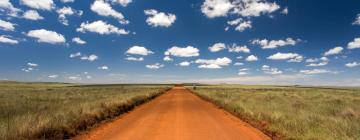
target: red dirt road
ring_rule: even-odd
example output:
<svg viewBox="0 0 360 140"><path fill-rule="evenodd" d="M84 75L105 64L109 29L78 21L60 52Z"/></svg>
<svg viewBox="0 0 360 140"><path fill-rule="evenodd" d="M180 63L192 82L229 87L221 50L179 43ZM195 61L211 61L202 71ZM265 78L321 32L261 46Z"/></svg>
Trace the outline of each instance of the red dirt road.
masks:
<svg viewBox="0 0 360 140"><path fill-rule="evenodd" d="M139 107L127 114L126 114L112 122L103 125L91 131L87 134L80 136L74 139L99 140L270 140L270 138L251 126L212 104L201 99L184 88L182 87L174 87L174 88L154 100Z"/></svg>

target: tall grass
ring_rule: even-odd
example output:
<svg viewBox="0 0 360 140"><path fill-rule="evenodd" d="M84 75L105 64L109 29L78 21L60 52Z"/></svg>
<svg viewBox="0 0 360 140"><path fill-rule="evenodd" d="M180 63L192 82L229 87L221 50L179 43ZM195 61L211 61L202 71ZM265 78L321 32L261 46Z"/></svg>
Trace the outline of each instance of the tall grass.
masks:
<svg viewBox="0 0 360 140"><path fill-rule="evenodd" d="M264 131L275 139L288 139L311 140L360 140L360 89L342 88L298 87L283 87L261 86L221 85L219 86L200 86L194 91L200 96L212 101Z"/></svg>
<svg viewBox="0 0 360 140"><path fill-rule="evenodd" d="M94 126L103 120L107 120L119 115L131 109L135 106L155 97L170 86L124 85L98 86L75 86L67 84L48 84L44 83L40 84L24 83L3 83L0 83L0 139L65 139L75 135L82 131Z"/></svg>

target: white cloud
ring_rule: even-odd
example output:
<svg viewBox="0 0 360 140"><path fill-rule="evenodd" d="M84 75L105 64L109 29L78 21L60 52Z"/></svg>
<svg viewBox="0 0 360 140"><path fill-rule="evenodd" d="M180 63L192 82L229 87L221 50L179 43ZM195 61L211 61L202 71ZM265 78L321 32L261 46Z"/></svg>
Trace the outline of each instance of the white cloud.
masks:
<svg viewBox="0 0 360 140"><path fill-rule="evenodd" d="M26 11L23 15L23 18L31 20L40 20L45 19L41 16L40 16L38 12L34 10L30 10Z"/></svg>
<svg viewBox="0 0 360 140"><path fill-rule="evenodd" d="M21 0L20 3L27 6L31 8L42 10L50 10L54 8L55 6L54 2L52 1L54 0Z"/></svg>
<svg viewBox="0 0 360 140"><path fill-rule="evenodd" d="M262 14L267 14L272 13L280 9L280 6L275 3L276 2L271 3L266 1L267 0L242 0L237 6L234 11L236 13L242 16L247 17L255 16L259 16Z"/></svg>
<svg viewBox="0 0 360 140"><path fill-rule="evenodd" d="M80 58L81 60L94 61L98 59L99 59L97 55L93 54L92 54L88 56L85 55Z"/></svg>
<svg viewBox="0 0 360 140"><path fill-rule="evenodd" d="M156 64L146 65L146 68L151 69L159 69L163 67L164 67L164 65L159 63L154 63Z"/></svg>
<svg viewBox="0 0 360 140"><path fill-rule="evenodd" d="M287 7L285 8L280 12L283 14L287 15L288 13L289 12Z"/></svg>
<svg viewBox="0 0 360 140"><path fill-rule="evenodd" d="M250 21L245 21L241 18L236 19L231 21L228 21L227 23L232 26L236 26L235 29L237 31L242 32L247 29L251 29L252 27L252 22Z"/></svg>
<svg viewBox="0 0 360 140"><path fill-rule="evenodd" d="M261 69L264 73L274 75L282 74L283 72L277 68L275 67L271 67L267 65L263 65Z"/></svg>
<svg viewBox="0 0 360 140"><path fill-rule="evenodd" d="M162 59L165 61L173 61L173 60L170 56L166 56Z"/></svg>
<svg viewBox="0 0 360 140"><path fill-rule="evenodd" d="M0 12L6 13L6 14L10 16L17 17L18 12L22 11L21 10L17 8L14 7L10 1L11 0L0 0Z"/></svg>
<svg viewBox="0 0 360 140"><path fill-rule="evenodd" d="M179 66L185 67L190 66L191 62L186 61L182 61L184 62L179 63Z"/></svg>
<svg viewBox="0 0 360 140"><path fill-rule="evenodd" d="M154 27L158 27L159 26L164 27L168 27L172 25L175 21L176 20L176 16L174 14L168 13L167 14L163 12L158 12L157 10L151 9L149 10L144 10L145 15L147 15L148 16L146 20L147 24Z"/></svg>
<svg viewBox="0 0 360 140"><path fill-rule="evenodd" d="M78 76L71 76L67 77L67 79L76 81L81 80L82 80L82 78Z"/></svg>
<svg viewBox="0 0 360 140"><path fill-rule="evenodd" d="M74 42L78 44L82 44L80 45L86 44L86 41L85 41L78 37L76 37L72 39L72 42Z"/></svg>
<svg viewBox="0 0 360 140"><path fill-rule="evenodd" d="M222 66L227 66L232 63L232 60L230 58L224 57L223 58L211 59L198 59L194 62L201 65L197 66L200 68L214 69L218 69L224 67Z"/></svg>
<svg viewBox="0 0 360 140"><path fill-rule="evenodd" d="M211 50L209 51L212 52L216 52L226 49L226 45L223 43L216 43L207 49Z"/></svg>
<svg viewBox="0 0 360 140"><path fill-rule="evenodd" d="M355 49L360 48L360 38L355 38L354 41L348 43L347 49L348 48L349 49Z"/></svg>
<svg viewBox="0 0 360 140"><path fill-rule="evenodd" d="M290 38L288 38L284 40L270 40L270 41L266 39L261 39L263 40L257 39L253 40L252 43L252 44L256 45L260 45L262 48L263 49L273 49L284 46L289 46L287 45L293 46L297 44L300 40L298 38L297 40Z"/></svg>
<svg viewBox="0 0 360 140"><path fill-rule="evenodd" d="M244 69L239 69L238 75L241 76L248 75L248 72L246 72L250 69L246 68L242 68Z"/></svg>
<svg viewBox="0 0 360 140"><path fill-rule="evenodd" d="M59 0L63 3L71 3L75 1L76 0Z"/></svg>
<svg viewBox="0 0 360 140"><path fill-rule="evenodd" d="M100 70L108 70L110 68L107 66L102 66L97 68Z"/></svg>
<svg viewBox="0 0 360 140"><path fill-rule="evenodd" d="M93 4L91 5L90 9L99 15L108 17L112 17L118 20L122 24L128 24L129 22L124 17L122 13L116 11L111 7L109 3L107 3L103 0L95 0Z"/></svg>
<svg viewBox="0 0 360 140"><path fill-rule="evenodd" d="M235 65L233 66L243 66L244 64L245 63L237 62L233 64Z"/></svg>
<svg viewBox="0 0 360 140"><path fill-rule="evenodd" d="M312 67L315 67L324 66L328 64L328 61L322 61L324 62L316 63L311 63L306 66Z"/></svg>
<svg viewBox="0 0 360 140"><path fill-rule="evenodd" d="M0 19L0 29L6 31L14 31L15 29L14 25L15 26L16 25L10 22L5 21Z"/></svg>
<svg viewBox="0 0 360 140"><path fill-rule="evenodd" d="M19 42L17 40L9 38L9 37L4 35L0 35L0 43L14 44L18 44Z"/></svg>
<svg viewBox="0 0 360 140"><path fill-rule="evenodd" d="M357 16L355 20L352 24L355 25L360 25L360 14L357 14Z"/></svg>
<svg viewBox="0 0 360 140"><path fill-rule="evenodd" d="M206 1L202 4L201 9L202 13L206 15L207 17L212 18L218 17L227 16L227 15L232 8L234 7L232 3L228 0L204 0Z"/></svg>
<svg viewBox="0 0 360 140"><path fill-rule="evenodd" d="M345 66L350 68L360 66L360 63L356 62L353 62L345 64Z"/></svg>
<svg viewBox="0 0 360 140"><path fill-rule="evenodd" d="M171 55L179 57L192 57L201 55L199 53L199 49L196 48L192 46L188 46L183 48L175 46L174 46L170 48L165 52L165 55Z"/></svg>
<svg viewBox="0 0 360 140"><path fill-rule="evenodd" d="M53 79L58 78L58 75L49 75L48 78L52 78Z"/></svg>
<svg viewBox="0 0 360 140"><path fill-rule="evenodd" d="M258 61L258 57L254 55L251 55L249 56L244 60L251 62L254 61Z"/></svg>
<svg viewBox="0 0 360 140"><path fill-rule="evenodd" d="M300 55L296 53L282 53L278 52L278 53L272 55L268 57L267 58L267 59L274 60L288 60L288 62L301 62L303 60L303 56Z"/></svg>
<svg viewBox="0 0 360 140"><path fill-rule="evenodd" d="M144 61L144 58L142 57L137 57L139 58L135 57L126 57L125 60L132 61L140 61L138 62L143 61Z"/></svg>
<svg viewBox="0 0 360 140"><path fill-rule="evenodd" d="M30 67L38 67L39 65L38 64L29 62L29 63L26 64Z"/></svg>
<svg viewBox="0 0 360 140"><path fill-rule="evenodd" d="M84 13L80 10L79 11L74 9L73 9L70 7L64 7L60 9L59 8L56 12L59 14L58 18L59 22L63 24L64 25L68 26L69 25L68 21L66 17L67 15L71 16L69 15L76 15L80 16Z"/></svg>
<svg viewBox="0 0 360 140"><path fill-rule="evenodd" d="M129 34L129 32L123 29L120 29L112 25L100 20L90 23L86 22L87 23L81 23L80 27L76 29L79 32L86 32L86 31L90 32L94 32L102 35L106 34L106 35L115 33L113 34L124 35Z"/></svg>
<svg viewBox="0 0 360 140"><path fill-rule="evenodd" d="M343 47L338 46L338 47L333 48L324 53L324 56L336 55L341 53L343 51Z"/></svg>
<svg viewBox="0 0 360 140"><path fill-rule="evenodd" d="M124 7L125 7L133 1L131 0L112 0L113 3L117 3L123 6Z"/></svg>
<svg viewBox="0 0 360 140"><path fill-rule="evenodd" d="M69 57L72 58L78 57L81 56L81 52L77 52L77 53L72 54L71 53Z"/></svg>
<svg viewBox="0 0 360 140"><path fill-rule="evenodd" d="M27 36L39 39L36 41L40 42L49 43L51 44L64 43L66 42L66 40L63 35L58 33L54 31L50 31L43 29L40 29L36 30L30 30L27 34Z"/></svg>
<svg viewBox="0 0 360 140"><path fill-rule="evenodd" d="M324 69L313 69L311 70L301 70L300 73L309 75L322 74L327 73L331 73L331 71Z"/></svg>
<svg viewBox="0 0 360 140"><path fill-rule="evenodd" d="M232 47L228 47L229 52L234 52L238 53L241 52L246 53L250 53L250 49L245 45L243 46L239 46L235 44L233 44Z"/></svg>
<svg viewBox="0 0 360 140"><path fill-rule="evenodd" d="M150 54L151 54L155 53L153 52L150 50L149 50L142 46L134 46L130 48L126 51L127 54L140 55L146 56Z"/></svg>

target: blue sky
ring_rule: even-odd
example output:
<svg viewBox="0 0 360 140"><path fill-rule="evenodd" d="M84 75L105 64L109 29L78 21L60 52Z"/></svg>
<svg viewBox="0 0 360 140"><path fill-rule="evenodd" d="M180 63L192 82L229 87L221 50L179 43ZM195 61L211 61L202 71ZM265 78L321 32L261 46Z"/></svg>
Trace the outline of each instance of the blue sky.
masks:
<svg viewBox="0 0 360 140"><path fill-rule="evenodd" d="M203 0L177 1L155 0L151 1L121 0L2 0L0 6L0 80L68 82L81 83L167 83L190 82L213 83L270 84L331 85L359 86L360 80L360 12L359 1L352 0L341 2L320 0L316 1L310 0L239 0L235 1L227 0Z"/></svg>

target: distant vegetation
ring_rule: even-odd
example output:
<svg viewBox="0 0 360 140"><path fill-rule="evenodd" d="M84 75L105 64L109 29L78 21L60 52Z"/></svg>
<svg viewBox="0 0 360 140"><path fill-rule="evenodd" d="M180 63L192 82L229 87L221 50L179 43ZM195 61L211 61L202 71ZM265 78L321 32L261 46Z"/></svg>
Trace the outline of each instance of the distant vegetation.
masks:
<svg viewBox="0 0 360 140"><path fill-rule="evenodd" d="M221 85L217 86L200 86L194 91L202 97L212 101L222 107L264 131L275 139L332 140L359 140L360 136L360 89L352 88L313 87L284 87L262 86Z"/></svg>
<svg viewBox="0 0 360 140"><path fill-rule="evenodd" d="M146 101L157 96L171 86L167 85L106 85L96 86L98 85L87 86L53 83L28 83L6 82L0 82L0 139L63 139L68 138L105 120L108 120L125 112Z"/></svg>

